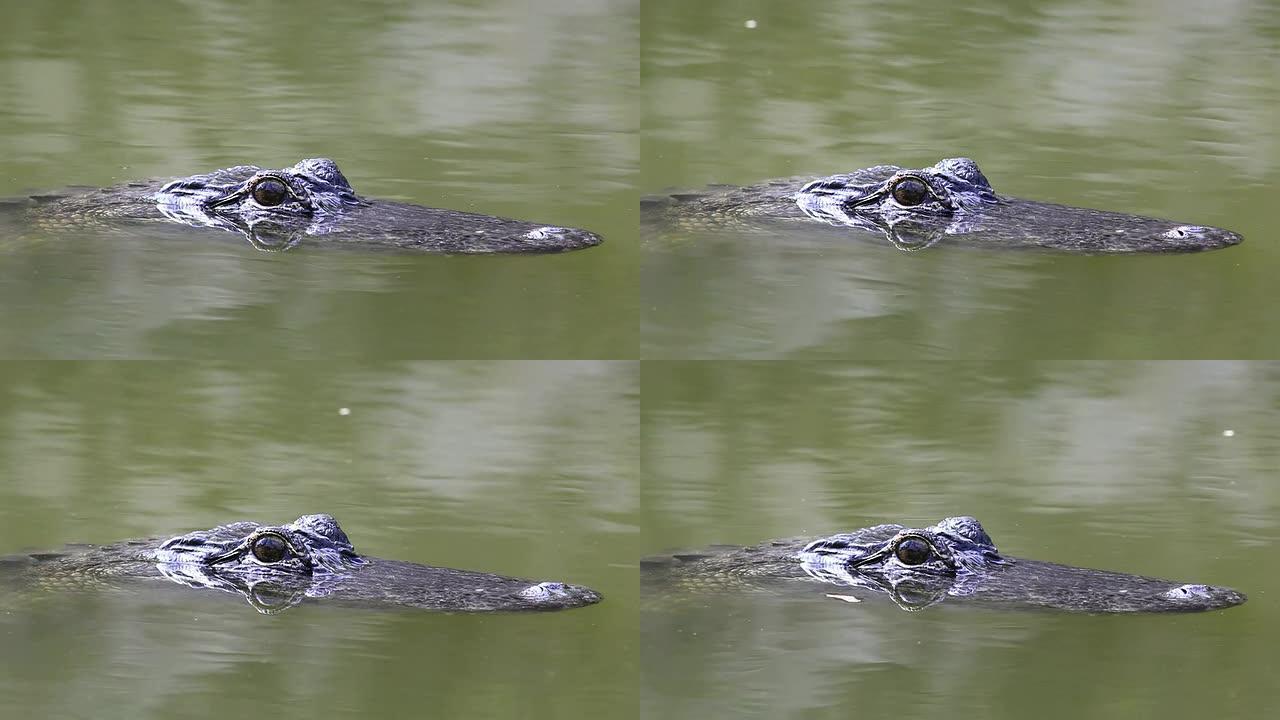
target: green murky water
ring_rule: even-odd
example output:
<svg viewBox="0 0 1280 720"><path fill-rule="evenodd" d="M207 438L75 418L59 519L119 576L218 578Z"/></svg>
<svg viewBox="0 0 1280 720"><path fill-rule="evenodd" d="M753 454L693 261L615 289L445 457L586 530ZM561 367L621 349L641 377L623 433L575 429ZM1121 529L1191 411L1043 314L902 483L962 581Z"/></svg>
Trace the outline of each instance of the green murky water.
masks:
<svg viewBox="0 0 1280 720"><path fill-rule="evenodd" d="M173 588L141 594L78 592L31 598L0 592L0 690L8 716L83 718L275 716L602 717L636 704L636 464L617 461L637 456L637 367L628 363L380 363L365 367L310 363L210 364L81 362L45 364L5 362L0 371L0 554L186 531L240 519L285 523L303 513L330 512L338 518L358 551L371 556L580 583L601 591L606 602L568 612L469 616L301 605L278 615L262 615L233 594Z"/></svg>
<svg viewBox="0 0 1280 720"><path fill-rule="evenodd" d="M208 243L150 233L126 238L51 231L19 242L0 233L0 355L8 357L260 357L274 355L357 358L635 358L638 305L636 282L636 7L628 2L540 2L535 12L523 3L313 3L307 9L228 2L173 4L130 13L110 4L50 2L5 8L0 30L0 197L73 185L103 185L146 177L185 175L243 163L282 168L304 157L332 156L361 195L592 229L607 239L598 249L550 257L446 257L314 252L276 257L253 251L231 232Z"/></svg>
<svg viewBox="0 0 1280 720"><path fill-rule="evenodd" d="M881 242L843 238L826 226L780 235L667 233L646 242L642 271L643 355L650 358L982 357L987 358L1268 358L1280 356L1280 333L1275 333L1273 280L1280 265L1273 196L1280 179L1280 66L1275 50L1280 14L1273 3L1240 3L1227 10L1195 2L1158 10L1143 4L966 3L963 7L854 1L800 5L770 3L687 3L647 0L642 5L642 193L697 189L711 183L750 184L771 178L828 175L880 164L925 167L944 157L974 157L998 193L1226 227L1245 235L1246 244L1221 252L1185 257L1070 257L941 247L908 256Z"/></svg>
<svg viewBox="0 0 1280 720"><path fill-rule="evenodd" d="M855 711L877 717L928 717L960 709L984 717L1184 717L1261 714L1275 702L1268 660L1279 637L1275 545L1280 532L1280 496L1273 478L1280 453L1280 366L1269 363L1124 362L951 363L918 361L862 363L645 362L642 372L642 543L645 554L797 536L817 537L890 521L920 528L949 515L975 515L1004 554L1242 589L1251 599L1243 606L1219 612L1172 616L1099 616L981 610L951 599L913 614L870 596L855 604L818 592L713 594L641 604L642 702L646 718L837 718Z"/></svg>

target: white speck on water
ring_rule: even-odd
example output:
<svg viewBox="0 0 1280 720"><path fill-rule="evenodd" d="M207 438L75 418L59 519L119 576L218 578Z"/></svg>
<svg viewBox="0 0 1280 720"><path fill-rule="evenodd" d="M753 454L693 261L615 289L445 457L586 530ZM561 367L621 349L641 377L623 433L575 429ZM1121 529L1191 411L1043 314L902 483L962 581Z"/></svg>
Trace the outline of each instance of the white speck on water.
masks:
<svg viewBox="0 0 1280 720"><path fill-rule="evenodd" d="M853 603L857 603L862 602L857 597L848 595L832 594L827 594L827 597L842 600L846 602Z"/></svg>
<svg viewBox="0 0 1280 720"><path fill-rule="evenodd" d="M1234 434L1234 430L1230 429L1227 429L1223 431L1222 435L1225 437L1233 437L1235 433Z"/></svg>
<svg viewBox="0 0 1280 720"><path fill-rule="evenodd" d="M756 29L758 24L756 20L752 19L745 20L744 27L747 29Z"/></svg>
<svg viewBox="0 0 1280 720"><path fill-rule="evenodd" d="M350 408L346 407L340 407L337 413L341 416L350 416L351 412Z"/></svg>

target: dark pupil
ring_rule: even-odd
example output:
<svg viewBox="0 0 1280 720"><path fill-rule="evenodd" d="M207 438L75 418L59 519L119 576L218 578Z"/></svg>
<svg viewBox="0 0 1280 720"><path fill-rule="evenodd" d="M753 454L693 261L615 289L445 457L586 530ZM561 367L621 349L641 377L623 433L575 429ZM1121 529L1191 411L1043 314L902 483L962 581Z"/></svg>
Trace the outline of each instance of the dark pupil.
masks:
<svg viewBox="0 0 1280 720"><path fill-rule="evenodd" d="M892 193L895 201L904 206L914 206L923 203L929 195L927 187L921 180L914 178L906 178L899 181L893 186Z"/></svg>
<svg viewBox="0 0 1280 720"><path fill-rule="evenodd" d="M259 181L253 188L252 193L255 200L258 204L268 207L280 205L288 198L288 190L281 180L271 178Z"/></svg>
<svg viewBox="0 0 1280 720"><path fill-rule="evenodd" d="M270 564L279 562L284 559L287 551L287 545L281 537L274 535L264 535L253 542L252 551L255 558L261 562Z"/></svg>
<svg viewBox="0 0 1280 720"><path fill-rule="evenodd" d="M896 549L897 558L904 564L910 566L920 565L928 560L930 553L930 548L928 544L922 540L917 538L907 538L900 542Z"/></svg>

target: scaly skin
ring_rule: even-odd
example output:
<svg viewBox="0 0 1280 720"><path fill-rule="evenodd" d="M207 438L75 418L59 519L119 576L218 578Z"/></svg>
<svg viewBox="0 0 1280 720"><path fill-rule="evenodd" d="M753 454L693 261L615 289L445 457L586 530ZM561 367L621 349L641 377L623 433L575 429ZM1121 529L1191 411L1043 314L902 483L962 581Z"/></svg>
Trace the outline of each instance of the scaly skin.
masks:
<svg viewBox="0 0 1280 720"><path fill-rule="evenodd" d="M888 596L904 610L916 611L943 602L1011 609L1042 609L1089 613L1194 612L1226 608L1246 602L1243 594L1229 588L1187 583L1010 557L1000 554L978 521L970 517L953 517L927 528L912 529L897 525L881 525L814 540L780 540L754 546L669 555L642 560L642 588L657 603L709 592L739 592L763 589L813 589L839 597Z"/></svg>
<svg viewBox="0 0 1280 720"><path fill-rule="evenodd" d="M643 201L642 209L647 227L658 233L739 231L786 235L803 225L827 225L882 237L899 250L916 251L944 244L1003 249L1036 248L1079 254L1146 253L1181 253L1216 249L1238 244L1243 238L1228 230L1126 214L998 196L972 159L952 157L927 168L909 169L887 165L821 178L796 178L776 180L741 188L713 188L701 193L675 194Z"/></svg>
<svg viewBox="0 0 1280 720"><path fill-rule="evenodd" d="M332 159L313 157L281 170L265 170L256 166L239 166L171 181L155 180L132 182L96 190L33 196L27 199L6 201L2 204L23 214L26 223L45 235L87 228L127 229L135 223L165 222L194 227L216 228L241 234L256 250L279 251L308 246L396 250L435 253L544 253L586 248L601 243L600 238L589 231L444 209L358 197Z"/></svg>
<svg viewBox="0 0 1280 720"><path fill-rule="evenodd" d="M222 590L242 596L261 613L277 613L303 602L315 601L374 608L398 607L440 611L471 612L569 609L599 602L601 596L590 588L551 581L535 581L492 574L359 556L332 515L307 515L285 526L265 526L250 522L239 522L169 538L146 538L99 546L83 546L52 553L37 553L0 558L0 583L20 589L67 590L169 581L194 588Z"/></svg>

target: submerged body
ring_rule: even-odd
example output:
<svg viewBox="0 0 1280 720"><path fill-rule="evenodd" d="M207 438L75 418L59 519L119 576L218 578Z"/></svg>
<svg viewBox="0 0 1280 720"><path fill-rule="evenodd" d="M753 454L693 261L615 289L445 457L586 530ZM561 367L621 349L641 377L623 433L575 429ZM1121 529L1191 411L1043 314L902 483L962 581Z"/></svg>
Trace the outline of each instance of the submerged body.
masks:
<svg viewBox="0 0 1280 720"><path fill-rule="evenodd" d="M1002 556L978 521L970 517L952 517L928 528L912 529L897 525L882 525L814 540L782 540L749 547L731 548L650 558L642 562L644 590L661 597L718 589L734 591L749 587L815 585L831 596L852 602L873 595L887 595L903 610L916 611L944 601L1003 608L1033 608L1095 613L1191 612L1225 608L1246 602L1245 595L1229 588L1181 582Z"/></svg>
<svg viewBox="0 0 1280 720"><path fill-rule="evenodd" d="M1036 248L1083 254L1120 253L1179 253L1216 249L1238 244L1243 238L1228 230L1121 213L1068 206L997 195L973 159L952 157L922 170L885 165L822 178L781 179L741 188L719 188L700 193L677 194L646 200L644 206L646 218L660 228L692 229L737 228L784 233L796 223L817 223L882 235L898 250L915 251L943 244L1007 249Z"/></svg>
<svg viewBox="0 0 1280 720"><path fill-rule="evenodd" d="M524 253L557 252L595 246L601 238L585 230L359 197L331 159L314 157L277 171L253 166L239 166L170 181L140 181L84 192L35 196L6 204L20 205L30 225L46 230L159 221L194 227L217 228L241 234L256 249L267 251L289 250L301 246L353 247L439 253Z"/></svg>
<svg viewBox="0 0 1280 720"><path fill-rule="evenodd" d="M251 522L239 522L169 538L149 538L51 553L36 553L0 558L0 583L17 587L55 589L165 580L195 588L214 589L241 595L261 613L277 613L302 602L316 600L369 607L400 607L442 611L469 612L567 609L597 603L601 596L590 588L551 581L534 581L493 574L359 556L332 515L307 515L285 526L265 526Z"/></svg>

